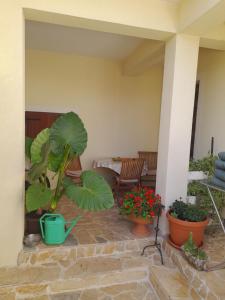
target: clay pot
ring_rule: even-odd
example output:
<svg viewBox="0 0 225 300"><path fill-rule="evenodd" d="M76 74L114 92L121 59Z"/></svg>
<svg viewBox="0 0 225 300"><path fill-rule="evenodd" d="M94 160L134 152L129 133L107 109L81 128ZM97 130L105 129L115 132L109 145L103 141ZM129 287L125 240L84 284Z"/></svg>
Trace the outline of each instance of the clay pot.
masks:
<svg viewBox="0 0 225 300"><path fill-rule="evenodd" d="M133 222L133 226L131 231L135 236L142 237L146 237L150 235L151 231L148 225L153 223L153 220L146 219L140 216L137 217L133 214L131 214L127 217Z"/></svg>
<svg viewBox="0 0 225 300"><path fill-rule="evenodd" d="M167 211L167 216L169 224L170 236L170 240L171 244L178 248L179 248L188 240L190 232L192 232L194 242L195 242L198 247L202 245L203 243L204 235L204 231L209 221L207 218L206 220L199 222L190 222L177 219L172 216Z"/></svg>
<svg viewBox="0 0 225 300"><path fill-rule="evenodd" d="M26 214L25 217L25 233L28 234L40 234L41 232L39 220L41 217L43 215L49 211L44 210L43 211L31 212Z"/></svg>

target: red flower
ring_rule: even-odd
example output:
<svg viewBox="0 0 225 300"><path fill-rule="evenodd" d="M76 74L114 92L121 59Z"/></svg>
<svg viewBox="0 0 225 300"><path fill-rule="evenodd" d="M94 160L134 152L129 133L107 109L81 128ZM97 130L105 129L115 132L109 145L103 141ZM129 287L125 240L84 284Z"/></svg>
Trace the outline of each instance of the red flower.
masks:
<svg viewBox="0 0 225 300"><path fill-rule="evenodd" d="M153 218L156 214L155 210L155 206L156 204L160 204L161 200L161 198L159 195L155 195L154 190L147 187L137 187L132 190L132 191L125 194L123 198L123 204L120 209L122 213L127 214L135 213L135 215L139 216L141 216L145 215L147 217Z"/></svg>
<svg viewBox="0 0 225 300"><path fill-rule="evenodd" d="M140 196L136 196L134 199L135 202L139 202L143 200L142 199Z"/></svg>
<svg viewBox="0 0 225 300"><path fill-rule="evenodd" d="M151 213L149 213L151 217L154 217L155 215L156 214L152 211L149 212Z"/></svg>

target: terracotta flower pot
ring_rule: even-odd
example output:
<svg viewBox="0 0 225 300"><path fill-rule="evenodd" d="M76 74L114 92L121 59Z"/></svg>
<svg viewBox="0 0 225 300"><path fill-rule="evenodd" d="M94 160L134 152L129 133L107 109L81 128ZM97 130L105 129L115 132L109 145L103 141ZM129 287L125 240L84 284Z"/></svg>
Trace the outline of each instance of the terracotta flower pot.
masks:
<svg viewBox="0 0 225 300"><path fill-rule="evenodd" d="M207 218L206 220L199 222L190 222L177 219L172 216L167 211L167 216L169 224L170 235L170 239L172 243L173 244L179 248L187 241L189 236L190 232L192 232L194 242L195 242L198 247L202 245L204 236L204 231L209 221Z"/></svg>
<svg viewBox="0 0 225 300"><path fill-rule="evenodd" d="M146 237L150 235L151 231L148 225L153 223L153 220L151 220L147 218L146 219L140 216L136 217L134 214L132 214L128 216L129 220L131 220L133 223L133 227L131 231L133 234L139 237Z"/></svg>
<svg viewBox="0 0 225 300"><path fill-rule="evenodd" d="M39 221L40 217L49 211L44 210L43 211L38 213L36 212L31 212L26 214L25 217L25 233L28 234L40 234L41 232Z"/></svg>

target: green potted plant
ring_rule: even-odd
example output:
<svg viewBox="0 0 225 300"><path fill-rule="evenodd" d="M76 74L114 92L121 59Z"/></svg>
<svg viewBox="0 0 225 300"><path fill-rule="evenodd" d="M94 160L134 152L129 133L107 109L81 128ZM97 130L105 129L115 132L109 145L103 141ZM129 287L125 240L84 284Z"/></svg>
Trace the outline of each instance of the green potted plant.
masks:
<svg viewBox="0 0 225 300"><path fill-rule="evenodd" d="M39 133L34 140L27 145L26 150L31 159L31 167L28 172L27 177L29 185L26 191L26 209L28 213L36 211L47 207L49 211L54 212L62 196L66 195L70 200L75 202L79 208L91 211L97 211L107 209L114 205L114 200L111 189L103 177L92 171L84 171L81 176L81 180L82 184L76 185L70 178L65 175L65 170L74 157L83 153L87 145L87 133L83 123L79 116L72 111L61 116L52 124L51 128L46 128ZM47 175L48 171L52 172L56 181L56 187L52 189L49 184L49 180Z"/></svg>
<svg viewBox="0 0 225 300"><path fill-rule="evenodd" d="M192 177L189 177L190 181L188 184L188 197L195 197L195 201L200 205L198 206L205 208L212 216L210 217L214 218L214 215L212 215L213 210L212 209L212 203L206 188L197 181L195 179L194 181ZM214 173L214 166L215 162L218 158L217 156L209 155L201 159L195 160L191 160L189 166L189 173L192 172L196 172L200 171L207 175L209 179ZM225 194L219 191L212 191L218 209L222 214L225 204Z"/></svg>
<svg viewBox="0 0 225 300"><path fill-rule="evenodd" d="M197 205L184 203L182 200L176 200L172 205L167 213L167 218L168 218L170 234L169 241L175 247L179 248L188 240L190 232L192 232L194 241L198 247L203 244L204 231L208 223L207 212L206 210L199 207Z"/></svg>
<svg viewBox="0 0 225 300"><path fill-rule="evenodd" d="M120 213L127 216L134 224L132 229L132 233L137 236L142 236L140 237L148 236L150 233L149 227L147 225L153 222L154 217L156 216L160 208L161 211L161 200L160 196L155 194L154 190L147 187L136 187L132 191L125 193L124 197L120 200Z"/></svg>
<svg viewBox="0 0 225 300"><path fill-rule="evenodd" d="M185 243L181 248L184 254L184 255L190 264L194 266L198 271L206 270L207 268L206 263L207 265L207 255L205 251L196 246L196 245L193 239L192 232L191 232L188 239Z"/></svg>

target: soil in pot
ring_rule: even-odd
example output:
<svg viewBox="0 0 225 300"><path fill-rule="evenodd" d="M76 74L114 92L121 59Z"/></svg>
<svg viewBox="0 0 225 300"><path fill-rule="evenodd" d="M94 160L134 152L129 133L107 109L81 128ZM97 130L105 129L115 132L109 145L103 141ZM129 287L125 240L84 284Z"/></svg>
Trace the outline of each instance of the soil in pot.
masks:
<svg viewBox="0 0 225 300"><path fill-rule="evenodd" d="M188 240L190 232L192 232L194 242L198 247L202 245L204 236L204 231L209 221L207 218L206 220L199 222L190 222L177 219L173 217L168 213L167 212L167 216L169 224L170 236L171 244L177 248L179 248Z"/></svg>
<svg viewBox="0 0 225 300"><path fill-rule="evenodd" d="M146 219L142 217L138 216L137 218L134 214L132 214L128 216L129 220L131 220L133 222L133 226L131 230L131 231L135 236L140 237L146 237L150 235L151 231L149 224L152 224L153 222L153 220Z"/></svg>
<svg viewBox="0 0 225 300"><path fill-rule="evenodd" d="M41 211L43 212L31 212L26 214L25 217L25 233L28 234L35 234L39 233L40 234L41 232L39 220L42 216L43 215L49 211L43 210Z"/></svg>

